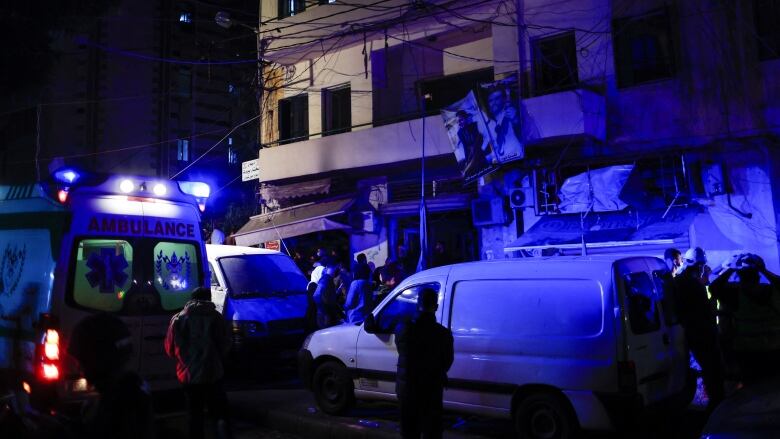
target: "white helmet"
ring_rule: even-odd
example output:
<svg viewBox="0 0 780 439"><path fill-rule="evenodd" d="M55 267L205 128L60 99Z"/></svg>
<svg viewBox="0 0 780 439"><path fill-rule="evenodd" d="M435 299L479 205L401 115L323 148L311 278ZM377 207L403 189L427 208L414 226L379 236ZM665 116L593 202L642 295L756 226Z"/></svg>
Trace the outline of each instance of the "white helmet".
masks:
<svg viewBox="0 0 780 439"><path fill-rule="evenodd" d="M685 261L690 264L694 264L698 263L707 264L707 257L705 251L700 247L695 248L691 248L687 250L684 256Z"/></svg>

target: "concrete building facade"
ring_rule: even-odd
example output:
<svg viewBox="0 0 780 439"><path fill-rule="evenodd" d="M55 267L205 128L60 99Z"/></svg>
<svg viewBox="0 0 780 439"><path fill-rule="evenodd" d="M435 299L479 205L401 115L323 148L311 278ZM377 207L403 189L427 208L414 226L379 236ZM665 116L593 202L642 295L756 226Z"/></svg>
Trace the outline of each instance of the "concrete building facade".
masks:
<svg viewBox="0 0 780 439"><path fill-rule="evenodd" d="M369 251L377 266L396 253L396 243L410 248L415 224L423 146L426 159L426 192L429 203L440 203L438 222L428 226L433 235L452 215L451 230L440 235L459 260L609 252L662 255L664 248L701 246L709 251L713 266L735 251L760 253L772 268L778 269L777 216L778 118L777 71L780 61L780 34L771 23L780 13L779 2L762 0L744 2L591 0L545 1L428 2L364 1L311 4L266 0L261 3L261 35L267 88L262 107L263 146L258 157L267 213L240 231L238 242L261 244L272 234L274 211L341 196L364 200L370 207L357 203L360 219L374 214L370 229L350 213L337 233L347 233L351 253ZM459 172L439 110L482 83L520 72L520 103L526 133L524 159L508 163L471 185L458 184ZM561 207L576 181L586 181L577 194L591 201L605 194L594 176L616 164L632 169L612 195L618 209L596 209L593 202L575 210ZM415 182L417 195L403 194L403 182ZM324 226L298 229L307 233L331 233ZM473 247L455 237L474 236Z"/></svg>

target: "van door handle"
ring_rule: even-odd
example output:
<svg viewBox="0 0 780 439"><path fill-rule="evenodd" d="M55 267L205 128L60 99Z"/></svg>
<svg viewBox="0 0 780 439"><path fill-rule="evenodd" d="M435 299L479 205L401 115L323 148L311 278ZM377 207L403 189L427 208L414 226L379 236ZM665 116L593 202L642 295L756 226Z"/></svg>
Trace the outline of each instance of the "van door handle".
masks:
<svg viewBox="0 0 780 439"><path fill-rule="evenodd" d="M663 334L662 339L664 344L668 346L671 342L670 336L667 334Z"/></svg>

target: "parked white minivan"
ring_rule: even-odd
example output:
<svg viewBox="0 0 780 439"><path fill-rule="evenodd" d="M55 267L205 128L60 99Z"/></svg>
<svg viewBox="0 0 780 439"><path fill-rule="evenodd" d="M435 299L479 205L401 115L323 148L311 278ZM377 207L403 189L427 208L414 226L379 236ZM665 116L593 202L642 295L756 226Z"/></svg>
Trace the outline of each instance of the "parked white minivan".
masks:
<svg viewBox="0 0 780 439"><path fill-rule="evenodd" d="M688 357L682 328L677 322L665 263L654 257L558 257L484 261L440 267L414 274L393 290L375 309L364 324L346 324L321 330L307 337L298 356L303 382L312 390L321 409L331 415L345 411L357 398L395 400L395 376L398 357L393 335L399 323L415 315L417 294L423 286L439 290L438 321L453 332L455 357L444 396L445 409L512 419L522 438L568 438L578 429L613 430L628 413L664 401L691 401Z"/></svg>

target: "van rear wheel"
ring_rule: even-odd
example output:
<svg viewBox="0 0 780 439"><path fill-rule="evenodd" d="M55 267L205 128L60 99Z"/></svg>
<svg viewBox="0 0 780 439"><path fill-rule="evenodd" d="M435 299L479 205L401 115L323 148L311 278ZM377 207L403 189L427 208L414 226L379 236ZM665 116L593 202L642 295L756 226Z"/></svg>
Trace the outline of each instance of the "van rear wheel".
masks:
<svg viewBox="0 0 780 439"><path fill-rule="evenodd" d="M312 382L315 399L318 405L323 412L332 415L336 415L344 413L353 405L355 400L353 383L345 366L335 361L328 361L319 366L315 371Z"/></svg>
<svg viewBox="0 0 780 439"><path fill-rule="evenodd" d="M569 439L575 437L579 427L574 413L567 401L561 396L551 392L541 392L528 395L518 402L513 413L515 429L520 439Z"/></svg>

